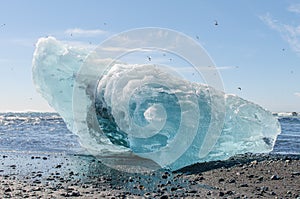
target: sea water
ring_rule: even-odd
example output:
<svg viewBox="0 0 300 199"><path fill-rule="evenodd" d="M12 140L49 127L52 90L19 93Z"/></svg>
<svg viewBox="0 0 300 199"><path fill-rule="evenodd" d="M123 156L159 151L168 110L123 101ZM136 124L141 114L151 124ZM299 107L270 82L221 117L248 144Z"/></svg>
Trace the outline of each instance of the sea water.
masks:
<svg viewBox="0 0 300 199"><path fill-rule="evenodd" d="M0 153L11 152L34 153L51 153L80 154L86 155L89 153L80 146L76 135L69 131L66 126L61 117L56 113L25 112L27 113L0 113ZM277 138L273 151L270 153L283 154L300 154L300 116L279 116L278 119L280 123L282 132Z"/></svg>

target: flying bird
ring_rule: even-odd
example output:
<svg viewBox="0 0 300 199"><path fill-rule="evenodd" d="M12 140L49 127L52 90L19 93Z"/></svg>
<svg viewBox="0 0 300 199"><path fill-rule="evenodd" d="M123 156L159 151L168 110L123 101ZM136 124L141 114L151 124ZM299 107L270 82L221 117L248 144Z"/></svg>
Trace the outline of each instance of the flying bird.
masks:
<svg viewBox="0 0 300 199"><path fill-rule="evenodd" d="M197 34L196 39L199 40L199 36Z"/></svg>
<svg viewBox="0 0 300 199"><path fill-rule="evenodd" d="M243 89L240 87L237 88L241 91Z"/></svg>
<svg viewBox="0 0 300 199"><path fill-rule="evenodd" d="M152 56L147 56L147 57L150 62L152 58L150 57Z"/></svg>
<svg viewBox="0 0 300 199"><path fill-rule="evenodd" d="M218 25L218 21L216 20L215 19L215 24L213 25L217 26Z"/></svg>

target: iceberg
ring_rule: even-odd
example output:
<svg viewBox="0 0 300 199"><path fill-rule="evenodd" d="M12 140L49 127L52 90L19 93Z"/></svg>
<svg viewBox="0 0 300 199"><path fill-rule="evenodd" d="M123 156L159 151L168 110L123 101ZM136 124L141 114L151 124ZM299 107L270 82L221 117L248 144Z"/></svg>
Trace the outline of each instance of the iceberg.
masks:
<svg viewBox="0 0 300 199"><path fill-rule="evenodd" d="M95 155L112 157L113 156L133 154L139 157L151 160L161 167L175 170L199 162L223 160L237 154L252 153L267 153L272 151L276 139L281 130L279 123L272 113L257 105L235 95L227 94L209 85L189 81L171 72L161 65L151 64L132 64L120 62L115 62L109 59L92 59L97 62L89 62L88 56L94 56L92 52L85 48L67 45L51 37L38 39L33 58L33 80L37 90L62 117L71 131L78 135L81 145ZM90 65L90 71L82 77L81 65ZM103 68L103 73L97 74L97 67ZM96 74L92 81L88 78L90 74Z"/></svg>

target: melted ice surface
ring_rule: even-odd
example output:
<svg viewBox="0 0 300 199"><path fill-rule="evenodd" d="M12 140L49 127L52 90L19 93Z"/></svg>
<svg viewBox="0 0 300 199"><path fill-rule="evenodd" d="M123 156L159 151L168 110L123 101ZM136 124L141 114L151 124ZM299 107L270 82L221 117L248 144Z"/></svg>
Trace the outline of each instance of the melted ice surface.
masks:
<svg viewBox="0 0 300 199"><path fill-rule="evenodd" d="M150 159L162 166L174 170L198 162L226 159L234 155L248 152L257 153L263 153L272 151L277 136L280 132L280 126L276 118L269 112L257 105L234 95L228 95L207 85L187 81L155 65L145 65L118 63L113 65L103 74L99 74L98 84L90 86L95 88L95 112L100 129L94 129L90 132L83 132L78 128L74 128L74 122L72 102L73 96L73 86L76 80L76 75L81 65L81 60L87 56L88 50L64 45L52 37L39 39L33 60L33 72L34 82L38 91L61 116L67 124L69 129L79 136L82 146L92 151L100 154L112 152L124 153L130 151L141 157ZM211 131L207 131L216 123L221 123L221 133L218 137ZM203 153L203 147L207 141L208 137L216 141L211 145L208 153ZM224 114L222 108L224 101L226 111L224 120L219 116ZM85 114L89 115L89 109Z"/></svg>

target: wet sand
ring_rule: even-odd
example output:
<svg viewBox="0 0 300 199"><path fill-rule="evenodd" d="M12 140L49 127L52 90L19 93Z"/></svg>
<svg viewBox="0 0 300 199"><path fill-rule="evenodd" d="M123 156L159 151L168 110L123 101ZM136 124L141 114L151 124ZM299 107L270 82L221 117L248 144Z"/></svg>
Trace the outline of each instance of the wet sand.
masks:
<svg viewBox="0 0 300 199"><path fill-rule="evenodd" d="M234 198L300 198L300 156L284 155L252 155L250 154L238 156L225 161L219 161L207 163L200 163L181 169L180 171L172 172L165 170L160 170L146 174L134 173L126 173L112 169L104 165L98 160L91 156L77 155L37 153L0 152L0 194L1 198L117 198Z"/></svg>

